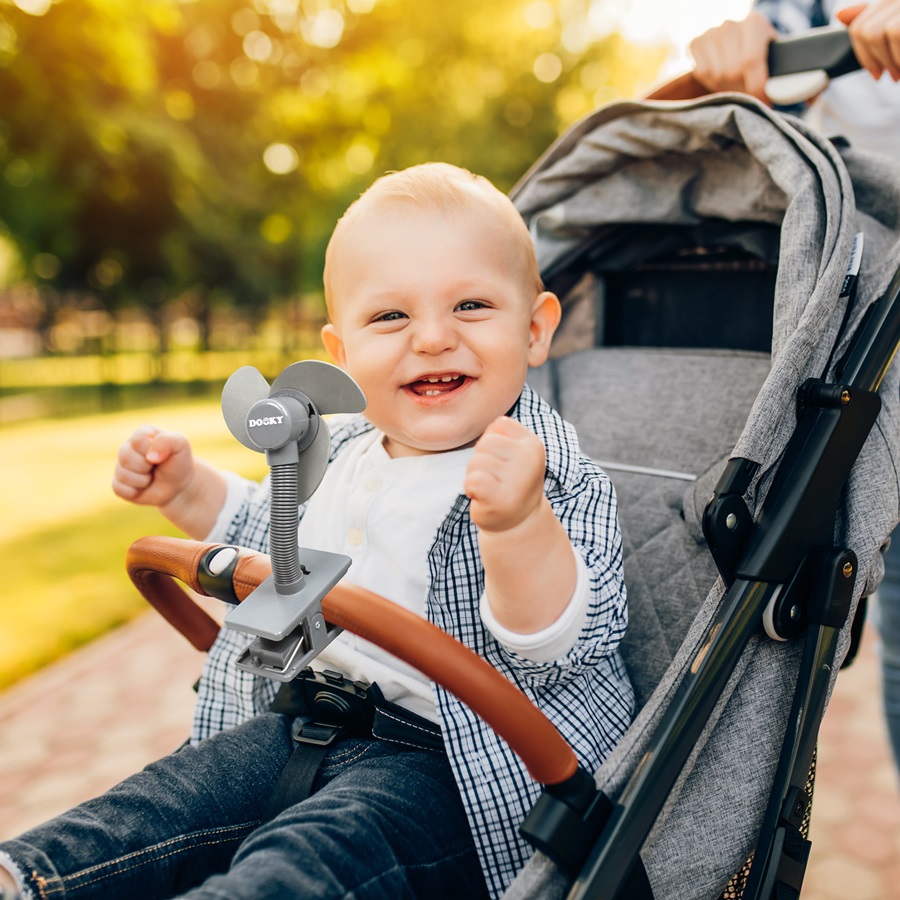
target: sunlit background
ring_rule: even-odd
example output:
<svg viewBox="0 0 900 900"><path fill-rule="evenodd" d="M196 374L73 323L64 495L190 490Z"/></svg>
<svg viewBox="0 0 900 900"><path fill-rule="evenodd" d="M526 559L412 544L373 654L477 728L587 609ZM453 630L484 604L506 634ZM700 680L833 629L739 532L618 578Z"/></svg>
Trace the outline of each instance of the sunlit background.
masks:
<svg viewBox="0 0 900 900"><path fill-rule="evenodd" d="M189 431L198 452L255 475L260 459L237 446L223 427L215 398L226 376L249 362L271 377L290 361L317 353L323 311L320 282L324 246L336 217L377 175L434 158L465 165L508 190L559 134L598 105L635 97L690 66L685 47L693 36L726 18L746 15L750 0L454 0L0 0L0 503L0 560L6 584L0 603L0 687L137 613L141 604L123 578L121 560L130 539L167 528L155 511L123 505L108 490L116 448L132 429L147 420Z"/></svg>

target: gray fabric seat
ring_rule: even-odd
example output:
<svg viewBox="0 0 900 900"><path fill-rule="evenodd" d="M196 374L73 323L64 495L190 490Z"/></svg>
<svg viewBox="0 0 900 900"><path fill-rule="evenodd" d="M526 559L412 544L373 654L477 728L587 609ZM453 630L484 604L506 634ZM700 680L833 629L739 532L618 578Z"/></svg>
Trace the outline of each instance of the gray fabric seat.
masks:
<svg viewBox="0 0 900 900"><path fill-rule="evenodd" d="M705 545L700 524L701 513L745 422L751 406L769 370L769 356L742 352L608 348L583 351L550 361L531 376L531 384L577 428L583 450L601 465L613 481L619 502L625 572L631 622L622 650L642 706L672 661L699 606L715 582L718 574Z"/></svg>
<svg viewBox="0 0 900 900"><path fill-rule="evenodd" d="M579 255L593 272L624 265L617 228L667 225L736 233L721 223L749 223L779 235L771 356L741 353L590 347L600 329L583 325L584 304L572 304L559 335L581 351L555 358L534 374L533 383L577 428L585 451L606 465L618 492L625 547L631 623L623 652L643 705L633 726L596 776L597 785L615 801L639 763L681 679L701 651L704 633L725 591L701 539L699 517L727 458L742 457L760 465L746 498L752 513L758 512L794 427L796 390L805 380L829 373L869 306L884 294L900 262L900 172L894 161L839 148L805 126L740 95L720 95L688 103L619 103L600 110L571 129L535 165L511 194L532 232L543 272L555 272ZM799 658L798 642L776 643L759 633L745 649L641 853L656 900L714 900L753 850L778 759ZM853 603L878 585L882 572L879 549L898 519L900 454L899 375L894 365L881 385L882 413L851 474L834 541L856 552L860 566ZM509 889L507 899L565 897L568 882L549 860L537 852ZM856 231L866 234L857 301L848 317L849 329L837 340L845 310L841 291ZM840 659L849 643L849 627L841 634ZM640 473L634 467L668 470L668 475Z"/></svg>

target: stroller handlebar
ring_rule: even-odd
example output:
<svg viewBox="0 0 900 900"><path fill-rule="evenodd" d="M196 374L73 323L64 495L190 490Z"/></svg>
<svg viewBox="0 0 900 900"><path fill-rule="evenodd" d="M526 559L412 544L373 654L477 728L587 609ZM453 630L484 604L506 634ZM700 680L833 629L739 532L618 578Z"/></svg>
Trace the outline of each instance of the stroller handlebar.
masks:
<svg viewBox="0 0 900 900"><path fill-rule="evenodd" d="M322 612L327 622L357 634L409 663L469 706L516 752L534 779L545 785L563 784L579 772L577 756L548 718L516 687L484 659L450 635L405 608L359 586L339 582L322 600ZM219 624L183 590L176 579L200 595L217 596L198 575L207 556L222 549L223 545L157 536L137 539L126 553L126 569L142 596L199 649L208 650L219 632ZM271 573L271 562L267 555L240 549L227 591L240 602Z"/></svg>

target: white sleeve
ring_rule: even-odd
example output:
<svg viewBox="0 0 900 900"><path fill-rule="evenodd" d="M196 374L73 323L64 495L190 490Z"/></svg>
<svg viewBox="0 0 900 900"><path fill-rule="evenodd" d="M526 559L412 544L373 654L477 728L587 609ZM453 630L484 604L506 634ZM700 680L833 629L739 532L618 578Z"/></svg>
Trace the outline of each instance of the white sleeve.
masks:
<svg viewBox="0 0 900 900"><path fill-rule="evenodd" d="M227 487L225 500L219 512L215 523L204 540L211 542L225 542L228 529L231 523L245 501L248 493L248 486L256 486L257 484L231 471L223 471Z"/></svg>
<svg viewBox="0 0 900 900"><path fill-rule="evenodd" d="M586 563L579 553L573 549L577 571L577 580L571 599L563 612L550 626L535 633L521 634L511 631L500 624L495 618L485 593L481 596L480 613L483 624L492 635L508 649L534 662L553 662L568 653L575 644L582 630L590 599L590 581Z"/></svg>

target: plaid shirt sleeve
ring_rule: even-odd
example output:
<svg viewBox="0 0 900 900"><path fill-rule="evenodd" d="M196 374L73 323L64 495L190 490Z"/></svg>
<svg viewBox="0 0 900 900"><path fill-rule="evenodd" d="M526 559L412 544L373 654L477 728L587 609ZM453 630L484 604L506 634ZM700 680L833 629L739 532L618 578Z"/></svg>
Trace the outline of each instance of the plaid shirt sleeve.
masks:
<svg viewBox="0 0 900 900"><path fill-rule="evenodd" d="M223 626L207 655L199 684L190 743L195 744L217 732L233 728L265 709L271 704L278 686L276 682L237 669L233 662L248 644L248 636ZM222 534L209 535L211 540L237 545L262 552L268 552L269 510L269 478L260 483L248 481L243 482L243 494L236 513Z"/></svg>
<svg viewBox="0 0 900 900"><path fill-rule="evenodd" d="M524 394L520 404L520 417L525 424L537 431L539 421L548 451L548 472L545 484L545 492L557 517L564 527L575 550L585 562L590 582L590 597L585 622L578 640L568 654L552 662L535 662L499 644L508 665L526 682L538 686L577 678L595 667L603 660L615 652L627 626L627 608L622 556L622 542L615 491L608 477L586 456L578 451L577 435L570 424L541 410L531 411L536 398Z"/></svg>

